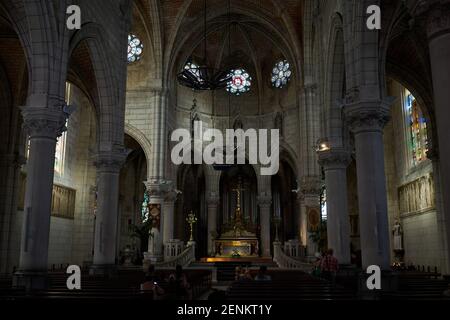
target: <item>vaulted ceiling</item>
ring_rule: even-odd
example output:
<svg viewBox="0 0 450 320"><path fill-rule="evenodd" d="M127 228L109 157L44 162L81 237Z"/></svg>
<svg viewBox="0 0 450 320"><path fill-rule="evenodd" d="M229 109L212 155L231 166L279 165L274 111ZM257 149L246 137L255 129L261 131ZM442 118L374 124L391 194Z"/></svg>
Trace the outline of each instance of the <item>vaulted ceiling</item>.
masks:
<svg viewBox="0 0 450 320"><path fill-rule="evenodd" d="M248 69L259 70L263 69L266 64L272 64L274 57L284 57L292 61L295 68L299 68L301 57L302 21L302 7L303 1L293 0L280 1L272 0L206 0L207 23L208 61L216 67L234 65L238 63L245 64ZM167 74L177 72L189 56L199 59L203 59L204 19L204 0L173 0L169 1L147 0L136 0L133 29L145 32L156 63L160 60ZM227 42L230 36L231 43Z"/></svg>

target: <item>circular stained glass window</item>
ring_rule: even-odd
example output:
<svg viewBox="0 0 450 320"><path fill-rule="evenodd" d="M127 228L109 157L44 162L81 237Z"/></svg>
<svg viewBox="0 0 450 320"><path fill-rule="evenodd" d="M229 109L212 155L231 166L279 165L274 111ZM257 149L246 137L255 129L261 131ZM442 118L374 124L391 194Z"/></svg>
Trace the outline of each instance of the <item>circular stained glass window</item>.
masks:
<svg viewBox="0 0 450 320"><path fill-rule="evenodd" d="M131 33L128 37L128 55L127 60L128 58L128 63L132 63L140 60L143 52L143 47L144 47L140 39L136 36L132 34Z"/></svg>
<svg viewBox="0 0 450 320"><path fill-rule="evenodd" d="M290 68L290 65L287 60L283 60L285 61L280 61L276 63L272 71L272 75L271 80L273 86L277 88L281 88L285 87L288 83L292 74L292 72Z"/></svg>
<svg viewBox="0 0 450 320"><path fill-rule="evenodd" d="M231 93L236 95L240 95L249 91L251 86L251 83L252 79L248 72L247 72L243 69L236 69L230 71L231 79L228 83L227 86L227 91Z"/></svg>

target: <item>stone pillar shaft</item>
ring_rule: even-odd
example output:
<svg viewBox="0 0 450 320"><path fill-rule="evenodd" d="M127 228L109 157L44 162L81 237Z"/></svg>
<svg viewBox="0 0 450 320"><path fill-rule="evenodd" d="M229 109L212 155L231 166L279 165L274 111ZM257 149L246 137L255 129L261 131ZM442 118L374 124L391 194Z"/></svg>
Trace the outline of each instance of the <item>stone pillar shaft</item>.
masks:
<svg viewBox="0 0 450 320"><path fill-rule="evenodd" d="M5 155L4 159L0 159L0 170L2 170L0 185L0 247L0 273L10 273L12 268L10 258L11 254L10 250L10 242L12 231L14 217L17 213L17 209L20 169L21 165L25 163L25 159L23 156L11 155Z"/></svg>
<svg viewBox="0 0 450 320"><path fill-rule="evenodd" d="M159 180L161 181L154 180L145 182L147 192L148 192L151 205L160 205L159 220L159 225L156 226L159 232L158 239L153 239L156 247L152 253L152 260L159 260L163 258L163 248L164 244L173 239L174 233L174 206L176 197L176 193L173 189L172 181Z"/></svg>
<svg viewBox="0 0 450 320"><path fill-rule="evenodd" d="M264 196L260 196L258 199L258 204L260 208L260 221L261 243L260 242L261 250L261 255L266 258L271 256L271 245L270 241L271 233L271 217L270 212L272 201L271 197Z"/></svg>
<svg viewBox="0 0 450 320"><path fill-rule="evenodd" d="M450 99L450 91L448 87L450 79L450 1L446 0L437 1L431 0L424 4L429 6L427 31L429 39L429 47L433 84L435 114L439 144L438 150L439 156L439 171L440 181L436 181L438 187L440 182L442 198L442 207L438 210L440 230L442 234L441 239L442 252L444 263L443 268L445 272L450 272L450 253L447 251L450 243L450 197L448 196L450 193L450 146L447 139L450 135L450 127L449 123L450 115L450 111L448 106Z"/></svg>
<svg viewBox="0 0 450 320"><path fill-rule="evenodd" d="M57 137L59 137L65 129L65 125L68 115L63 110L65 106L57 106L48 108L34 107L26 107L22 108L22 112L24 120L24 127L30 138L30 145L27 169L27 176L25 201L20 258L20 272L46 272L48 267L48 253L51 207L54 171L55 152Z"/></svg>
<svg viewBox="0 0 450 320"><path fill-rule="evenodd" d="M214 239L214 235L217 234L217 217L218 207L220 200L218 197L211 197L207 200L208 224L208 252L211 256L215 254Z"/></svg>
<svg viewBox="0 0 450 320"><path fill-rule="evenodd" d="M390 269L390 258L389 227L387 209L386 181L384 163L383 129L389 118L389 107L392 102L390 98L383 101L379 100L371 100L351 102L346 105L344 110L346 118L355 137L356 159L358 178L358 192L360 219L362 259L363 269L371 265L376 265L385 270Z"/></svg>
<svg viewBox="0 0 450 320"><path fill-rule="evenodd" d="M150 160L151 166L149 169L149 181L153 183L159 183L163 181L165 176L165 165L167 149L167 130L166 126L167 118L167 105L168 95L166 90L162 88L155 88L153 91L154 95L152 100L153 116L152 126L153 128L151 141L153 150L152 155Z"/></svg>
<svg viewBox="0 0 450 320"><path fill-rule="evenodd" d="M162 211L163 211L163 243L165 244L170 241L174 239L174 215L175 203L177 195L175 191L171 191L166 194Z"/></svg>
<svg viewBox="0 0 450 320"><path fill-rule="evenodd" d="M102 153L98 155L95 161L97 168L98 186L97 207L97 211L95 223L95 229L94 252L93 262L94 266L111 266L115 265L116 259L116 245L118 216L119 192L119 181L120 169L126 159L126 155L120 151L116 153Z"/></svg>
<svg viewBox="0 0 450 320"><path fill-rule="evenodd" d="M325 182L327 193L327 225L328 247L334 249L334 254L340 264L351 264L350 241L350 225L348 209L347 184L347 169L350 159L349 154L343 150L328 150L319 152L320 164L324 167L325 175Z"/></svg>
<svg viewBox="0 0 450 320"><path fill-rule="evenodd" d="M320 177L314 175L312 176L308 176L302 177L300 189L301 189L300 204L301 204L300 211L301 209L300 220L300 226L302 245L306 247L306 256L313 257L318 250L318 246L311 238L311 234L308 225L308 208L314 208L320 211L320 204L321 184Z"/></svg>

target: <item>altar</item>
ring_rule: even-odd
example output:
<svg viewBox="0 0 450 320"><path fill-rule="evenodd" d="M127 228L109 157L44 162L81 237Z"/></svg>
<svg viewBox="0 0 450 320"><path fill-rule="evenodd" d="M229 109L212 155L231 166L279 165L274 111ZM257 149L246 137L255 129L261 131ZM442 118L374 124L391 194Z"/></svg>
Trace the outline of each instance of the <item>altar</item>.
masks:
<svg viewBox="0 0 450 320"><path fill-rule="evenodd" d="M259 240L253 235L248 237L243 237L223 236L216 240L215 241L215 247L216 257L227 257L231 258L242 257L259 257Z"/></svg>
<svg viewBox="0 0 450 320"><path fill-rule="evenodd" d="M242 218L241 207L241 192L243 191L241 181L239 181L238 187L233 190L237 195L237 201L236 208L230 230L223 233L218 239L214 240L215 256L219 258L248 258L250 257L255 258L259 256L259 240L255 234L247 230L245 223Z"/></svg>

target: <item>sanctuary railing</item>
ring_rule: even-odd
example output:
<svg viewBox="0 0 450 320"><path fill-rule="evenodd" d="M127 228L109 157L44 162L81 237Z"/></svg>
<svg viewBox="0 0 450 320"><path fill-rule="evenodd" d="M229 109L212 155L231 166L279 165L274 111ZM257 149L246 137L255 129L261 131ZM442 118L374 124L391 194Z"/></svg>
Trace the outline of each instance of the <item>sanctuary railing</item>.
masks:
<svg viewBox="0 0 450 320"><path fill-rule="evenodd" d="M279 268L286 269L293 269L300 270L305 272L309 272L312 271L313 266L311 264L300 261L293 258L289 256L284 252L282 248L282 244L279 242L274 242L273 247L274 245L274 254L273 261L277 264Z"/></svg>
<svg viewBox="0 0 450 320"><path fill-rule="evenodd" d="M186 267L190 265L191 263L195 261L195 244L194 242L190 242L182 253L176 257L175 257L163 262L157 263L157 267L160 268L174 268L178 265L181 265L182 267Z"/></svg>

